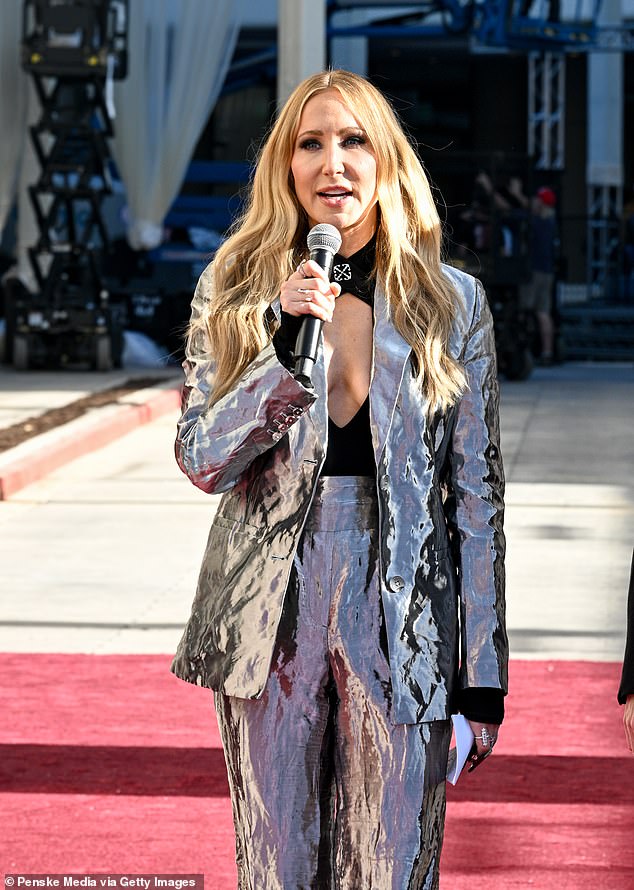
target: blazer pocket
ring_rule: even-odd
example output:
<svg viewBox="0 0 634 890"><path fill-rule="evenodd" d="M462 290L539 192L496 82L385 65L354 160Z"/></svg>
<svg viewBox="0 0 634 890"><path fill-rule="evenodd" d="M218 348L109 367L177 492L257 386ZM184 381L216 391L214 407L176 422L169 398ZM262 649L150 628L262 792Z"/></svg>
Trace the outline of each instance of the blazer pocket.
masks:
<svg viewBox="0 0 634 890"><path fill-rule="evenodd" d="M230 533L238 534L243 534L249 537L257 538L261 538L267 530L263 527L259 527L245 522L220 515L216 515L213 521L212 525L225 530Z"/></svg>

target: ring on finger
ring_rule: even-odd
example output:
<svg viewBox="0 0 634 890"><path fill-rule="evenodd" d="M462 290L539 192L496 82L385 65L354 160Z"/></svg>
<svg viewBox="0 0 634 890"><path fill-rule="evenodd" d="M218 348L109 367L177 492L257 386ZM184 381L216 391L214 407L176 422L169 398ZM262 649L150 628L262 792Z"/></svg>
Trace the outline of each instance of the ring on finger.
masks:
<svg viewBox="0 0 634 890"><path fill-rule="evenodd" d="M298 288L296 293L303 294L312 294L312 290L310 289L302 288Z"/></svg>
<svg viewBox="0 0 634 890"><path fill-rule="evenodd" d="M476 740L481 740L483 746L488 747L493 747L493 740L488 730L483 726L480 736L475 736Z"/></svg>

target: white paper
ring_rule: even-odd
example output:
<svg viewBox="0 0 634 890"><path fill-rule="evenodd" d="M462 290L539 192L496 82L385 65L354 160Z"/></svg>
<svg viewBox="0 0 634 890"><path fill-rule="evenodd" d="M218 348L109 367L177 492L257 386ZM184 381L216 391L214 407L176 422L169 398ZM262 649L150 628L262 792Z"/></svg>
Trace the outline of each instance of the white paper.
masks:
<svg viewBox="0 0 634 890"><path fill-rule="evenodd" d="M447 774L447 781L455 785L467 760L475 738L473 731L467 719L461 714L453 714L452 718L454 734L456 745L449 752Z"/></svg>

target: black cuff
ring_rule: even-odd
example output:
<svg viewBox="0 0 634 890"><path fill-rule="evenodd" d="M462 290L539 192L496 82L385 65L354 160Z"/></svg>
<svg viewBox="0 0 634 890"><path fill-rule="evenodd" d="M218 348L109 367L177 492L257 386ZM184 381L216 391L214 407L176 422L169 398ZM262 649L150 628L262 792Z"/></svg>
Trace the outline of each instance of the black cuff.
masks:
<svg viewBox="0 0 634 890"><path fill-rule="evenodd" d="M462 688L458 694L458 707L460 712L469 720L481 723L488 723L498 725L502 723L504 718L504 693L499 688L481 687Z"/></svg>
<svg viewBox="0 0 634 890"><path fill-rule="evenodd" d="M278 359L283 366L292 373L294 370L295 359L294 354L297 339L303 319L301 316L294 316L282 311L280 325L274 335L272 340Z"/></svg>

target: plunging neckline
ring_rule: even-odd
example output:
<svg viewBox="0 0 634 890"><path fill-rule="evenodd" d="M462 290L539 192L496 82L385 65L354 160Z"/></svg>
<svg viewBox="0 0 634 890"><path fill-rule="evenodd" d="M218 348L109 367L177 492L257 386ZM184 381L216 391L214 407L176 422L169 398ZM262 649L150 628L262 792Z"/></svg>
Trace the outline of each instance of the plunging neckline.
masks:
<svg viewBox="0 0 634 890"><path fill-rule="evenodd" d="M345 426L340 427L328 416L328 445L326 459L321 474L328 476L353 475L374 476L376 472L375 461L370 423L370 393L355 414Z"/></svg>
<svg viewBox="0 0 634 890"><path fill-rule="evenodd" d="M369 391L364 401L359 407L352 417L343 425L338 425L332 418L328 413L328 422L334 426L338 430L344 430L351 425L368 402L369 400Z"/></svg>

